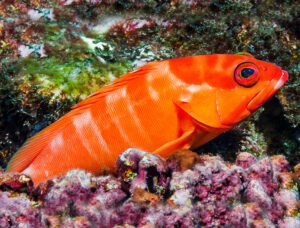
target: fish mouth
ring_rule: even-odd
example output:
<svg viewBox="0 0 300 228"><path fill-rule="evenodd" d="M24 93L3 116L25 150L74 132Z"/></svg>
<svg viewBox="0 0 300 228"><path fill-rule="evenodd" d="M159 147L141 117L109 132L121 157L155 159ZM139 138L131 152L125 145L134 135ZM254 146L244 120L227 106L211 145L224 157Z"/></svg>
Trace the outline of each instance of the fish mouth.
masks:
<svg viewBox="0 0 300 228"><path fill-rule="evenodd" d="M279 75L279 78L278 76L273 78L267 86L256 94L250 102L248 103L247 108L250 112L254 112L256 110L261 106L272 96L284 85L288 78L288 74L286 71L282 70Z"/></svg>

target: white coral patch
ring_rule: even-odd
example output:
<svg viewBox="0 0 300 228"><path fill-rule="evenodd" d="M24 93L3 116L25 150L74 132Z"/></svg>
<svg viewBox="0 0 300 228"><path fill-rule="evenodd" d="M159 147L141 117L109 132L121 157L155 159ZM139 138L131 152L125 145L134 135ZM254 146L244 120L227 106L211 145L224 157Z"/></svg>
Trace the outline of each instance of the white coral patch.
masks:
<svg viewBox="0 0 300 228"><path fill-rule="evenodd" d="M53 21L54 19L53 9L43 9L37 10L35 9L31 9L27 11L29 12L27 13L31 20L36 21L43 17L45 18Z"/></svg>
<svg viewBox="0 0 300 228"><path fill-rule="evenodd" d="M91 28L92 31L97 33L100 34L105 34L110 28L124 19L123 17L117 16L109 16L107 17L102 19L100 23Z"/></svg>
<svg viewBox="0 0 300 228"><path fill-rule="evenodd" d="M19 54L23 57L27 57L31 54L34 53L39 54L40 57L45 57L47 56L45 52L44 45L45 44L37 44L23 45L23 44L18 47Z"/></svg>
<svg viewBox="0 0 300 228"><path fill-rule="evenodd" d="M99 40L99 42L94 39L82 36L80 38L85 42L90 49L95 50L96 48L100 48L98 49L103 50L107 48L108 50L112 51L115 49L109 44L104 42L100 42Z"/></svg>

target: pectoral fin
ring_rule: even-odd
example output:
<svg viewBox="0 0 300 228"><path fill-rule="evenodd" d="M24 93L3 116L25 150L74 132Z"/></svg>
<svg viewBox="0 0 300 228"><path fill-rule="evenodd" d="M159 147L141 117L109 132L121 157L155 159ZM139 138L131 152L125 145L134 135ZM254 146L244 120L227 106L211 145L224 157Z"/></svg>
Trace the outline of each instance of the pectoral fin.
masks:
<svg viewBox="0 0 300 228"><path fill-rule="evenodd" d="M163 145L154 151L154 153L159 155L163 157L168 157L173 152L179 149L187 149L190 147L190 143L192 140L195 134L195 129L191 129L191 130L185 132L178 138Z"/></svg>
<svg viewBox="0 0 300 228"><path fill-rule="evenodd" d="M184 102L180 101L179 102L175 102L175 105L189 116L192 121L202 129L206 131L213 132L218 132L223 129L224 131L230 128L230 126L227 126L220 124L219 120L216 113L209 113L209 109L208 107L205 111L205 106L194 104L193 105L188 102Z"/></svg>
<svg viewBox="0 0 300 228"><path fill-rule="evenodd" d="M209 125L212 122L207 123L205 120L205 115L203 119L203 117L200 112L195 112L194 110L188 102L178 102L174 104L178 107L179 112L184 113L186 120L188 117L190 121L194 126L196 130L193 139L190 144L190 149L194 149L206 143L219 135L229 129L229 127L227 126L221 125L218 127L213 126Z"/></svg>
<svg viewBox="0 0 300 228"><path fill-rule="evenodd" d="M168 142L157 149L153 152L163 157L168 157L173 152L179 149L186 149L190 148L191 145L196 134L196 130L195 126L191 120L190 116L185 112L176 106L177 113L178 119L178 136L177 138L173 140Z"/></svg>

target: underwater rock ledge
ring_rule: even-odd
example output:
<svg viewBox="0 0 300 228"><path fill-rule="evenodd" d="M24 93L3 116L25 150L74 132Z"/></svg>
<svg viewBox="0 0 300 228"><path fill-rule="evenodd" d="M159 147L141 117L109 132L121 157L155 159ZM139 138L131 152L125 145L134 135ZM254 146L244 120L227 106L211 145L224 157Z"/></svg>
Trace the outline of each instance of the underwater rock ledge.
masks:
<svg viewBox="0 0 300 228"><path fill-rule="evenodd" d="M199 155L191 151L185 150L178 151L168 159L164 160L157 156L137 149L128 149L117 160L117 175L96 176L81 170L72 170L65 175L54 179L35 187L29 177L21 174L12 174L0 172L0 227L96 227L100 225L104 227L190 227L198 226L211 227L227 226L232 227L300 227L299 212L299 194L297 186L299 179L298 170L292 172L285 157L280 155L269 157L258 158L249 153L240 153L233 164L226 162L219 156Z"/></svg>

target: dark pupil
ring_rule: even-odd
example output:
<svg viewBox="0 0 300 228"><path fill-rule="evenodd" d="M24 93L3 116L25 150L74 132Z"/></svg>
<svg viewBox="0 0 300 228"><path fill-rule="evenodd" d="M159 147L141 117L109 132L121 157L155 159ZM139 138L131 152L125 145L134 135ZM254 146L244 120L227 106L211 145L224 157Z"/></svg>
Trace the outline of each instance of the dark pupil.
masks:
<svg viewBox="0 0 300 228"><path fill-rule="evenodd" d="M243 70L242 68L241 75L243 78L247 78L251 76L254 72L254 70L250 68L244 68Z"/></svg>

